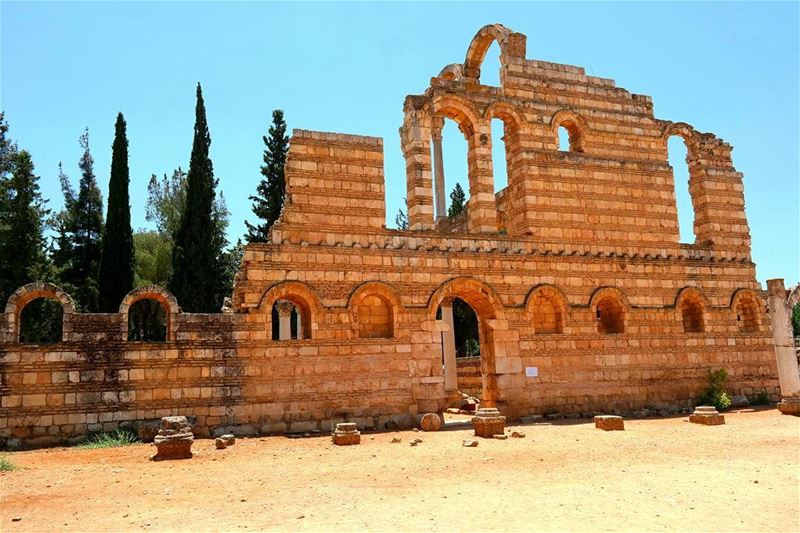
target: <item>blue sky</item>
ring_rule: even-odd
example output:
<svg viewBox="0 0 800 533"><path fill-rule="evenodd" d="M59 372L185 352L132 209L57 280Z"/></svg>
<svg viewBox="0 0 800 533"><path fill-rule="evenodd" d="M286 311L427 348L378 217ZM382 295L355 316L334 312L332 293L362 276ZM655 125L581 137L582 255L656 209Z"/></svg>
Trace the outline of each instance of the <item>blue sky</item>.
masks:
<svg viewBox="0 0 800 533"><path fill-rule="evenodd" d="M528 58L583 66L589 74L615 79L620 87L653 97L657 118L688 122L699 130L712 132L734 145L734 164L745 176L745 193L758 280L782 276L789 285L800 281L800 173L798 124L800 95L797 3L467 3L161 3L0 3L0 107L5 110L13 138L33 155L44 193L54 209L62 203L57 177L58 161L76 182L79 134L88 125L97 176L106 194L115 116L121 110L128 121L133 227L147 227L144 210L148 177L188 166L192 137L195 83L202 82L208 114L215 172L232 213L230 235L233 241L244 232L244 219L252 219L249 199L259 179L264 136L273 108L284 108L289 127L379 136L384 138L388 226L405 196L404 165L398 142L404 96L421 92L445 64L462 62L469 42L479 27L496 21L527 35ZM466 190L466 147L451 123L445 129L444 149L448 191L458 180ZM498 51L494 44L484 66L484 82L497 85ZM692 233L688 193L678 187L682 231ZM494 142L497 183L503 185L502 143ZM670 153L673 163L684 156L674 142ZM677 170L679 183L685 188L685 170Z"/></svg>

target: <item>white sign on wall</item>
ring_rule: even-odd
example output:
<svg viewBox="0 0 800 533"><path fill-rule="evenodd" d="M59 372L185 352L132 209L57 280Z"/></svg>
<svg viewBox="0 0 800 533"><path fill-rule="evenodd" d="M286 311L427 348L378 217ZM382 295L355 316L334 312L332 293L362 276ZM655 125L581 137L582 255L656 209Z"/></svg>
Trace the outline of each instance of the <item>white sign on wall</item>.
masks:
<svg viewBox="0 0 800 533"><path fill-rule="evenodd" d="M538 375L538 367L526 367L525 369L525 373L526 377L537 377Z"/></svg>

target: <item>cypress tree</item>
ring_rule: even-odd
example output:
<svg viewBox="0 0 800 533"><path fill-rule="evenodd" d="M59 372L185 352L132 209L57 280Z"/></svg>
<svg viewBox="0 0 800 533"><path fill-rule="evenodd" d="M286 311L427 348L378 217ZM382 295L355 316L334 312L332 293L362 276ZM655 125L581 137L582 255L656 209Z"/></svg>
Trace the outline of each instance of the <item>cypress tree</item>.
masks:
<svg viewBox="0 0 800 533"><path fill-rule="evenodd" d="M252 210L255 215L263 221L254 225L246 221L248 231L246 238L248 242L267 242L269 238L269 231L280 215L285 199L285 182L284 169L286 156L289 148L289 139L286 133L286 125L283 111L275 109L272 115L272 124L268 129L269 136L264 136L263 141L266 146L263 156L264 165L259 169L264 177L257 186L257 196L249 196L253 203Z"/></svg>
<svg viewBox="0 0 800 533"><path fill-rule="evenodd" d="M187 178L186 195L185 203L173 248L173 271L169 287L185 311L200 313L214 312L220 309L221 301L218 301L218 289L222 275L218 234L215 230L214 202L215 198L213 168L212 162L209 157L210 139L201 87L198 82L196 96L196 114L193 145Z"/></svg>
<svg viewBox="0 0 800 533"><path fill-rule="evenodd" d="M59 249L54 255L59 272L60 282L65 290L71 293L80 309L94 313L98 308L98 282L99 266L102 249L101 239L103 232L103 208L102 197L93 170L94 161L89 148L88 128L80 138L80 145L85 150L79 162L81 176L77 195L70 185L68 177L61 172L60 176L65 202L65 209L56 219Z"/></svg>
<svg viewBox="0 0 800 533"><path fill-rule="evenodd" d="M101 312L116 312L125 295L133 288L134 274L134 259L133 236L130 218L128 148L126 133L126 123L123 116L120 112L116 120L114 140L112 146L112 156L106 222L102 240L102 254L99 269L99 304Z"/></svg>
<svg viewBox="0 0 800 533"><path fill-rule="evenodd" d="M456 184L453 190L450 194L451 204L448 209L448 218L454 218L466 210L466 200L464 191L458 182Z"/></svg>

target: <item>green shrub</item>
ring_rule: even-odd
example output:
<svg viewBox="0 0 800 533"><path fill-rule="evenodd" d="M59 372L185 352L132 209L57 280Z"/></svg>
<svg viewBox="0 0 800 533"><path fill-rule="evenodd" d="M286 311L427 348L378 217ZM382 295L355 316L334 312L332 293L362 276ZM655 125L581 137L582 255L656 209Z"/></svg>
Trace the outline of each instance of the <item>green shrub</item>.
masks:
<svg viewBox="0 0 800 533"><path fill-rule="evenodd" d="M88 449L107 448L125 446L139 442L138 436L132 430L128 429L119 428L112 432L107 433L96 434L89 437L84 441L75 446L82 449Z"/></svg>
<svg viewBox="0 0 800 533"><path fill-rule="evenodd" d="M731 401L727 393L724 389L728 375L726 369L723 368L709 373L709 382L705 390L698 400L698 405L710 405L716 407L718 411L722 411L731 407Z"/></svg>
<svg viewBox="0 0 800 533"><path fill-rule="evenodd" d="M765 390L756 395L748 398L748 400L751 406L768 405L772 404L767 393Z"/></svg>
<svg viewBox="0 0 800 533"><path fill-rule="evenodd" d="M0 472L8 472L16 470L17 466L5 456L0 455Z"/></svg>

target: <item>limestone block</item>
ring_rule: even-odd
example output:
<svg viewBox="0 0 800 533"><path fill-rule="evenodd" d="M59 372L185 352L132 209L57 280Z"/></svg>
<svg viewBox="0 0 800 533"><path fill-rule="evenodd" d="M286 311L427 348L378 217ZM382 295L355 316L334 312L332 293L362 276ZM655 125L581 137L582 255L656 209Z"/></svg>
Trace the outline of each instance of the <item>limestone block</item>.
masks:
<svg viewBox="0 0 800 533"><path fill-rule="evenodd" d="M151 459L157 461L161 460L184 459L192 457L191 447L194 441L194 437L185 416L168 416L161 419L161 427L154 440L157 452Z"/></svg>
<svg viewBox="0 0 800 533"><path fill-rule="evenodd" d="M780 402L778 404L778 408L781 413L789 415L800 416L800 398L785 398Z"/></svg>
<svg viewBox="0 0 800 533"><path fill-rule="evenodd" d="M624 421L621 416L607 415L599 415L594 417L595 428L607 431L618 430L624 430Z"/></svg>
<svg viewBox="0 0 800 533"><path fill-rule="evenodd" d="M475 436L486 438L490 438L495 435L504 434L506 418L495 408L479 408L475 417L472 418L472 422Z"/></svg>
<svg viewBox="0 0 800 533"><path fill-rule="evenodd" d="M711 406L698 406L690 416L689 422L704 425L721 425L725 424L724 416L718 413L715 407Z"/></svg>
<svg viewBox="0 0 800 533"><path fill-rule="evenodd" d="M355 423L338 423L332 435L332 441L334 445L343 446L360 444L361 438L360 434Z"/></svg>

